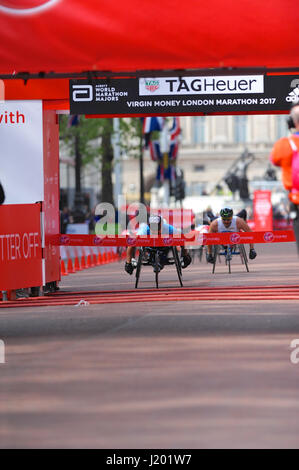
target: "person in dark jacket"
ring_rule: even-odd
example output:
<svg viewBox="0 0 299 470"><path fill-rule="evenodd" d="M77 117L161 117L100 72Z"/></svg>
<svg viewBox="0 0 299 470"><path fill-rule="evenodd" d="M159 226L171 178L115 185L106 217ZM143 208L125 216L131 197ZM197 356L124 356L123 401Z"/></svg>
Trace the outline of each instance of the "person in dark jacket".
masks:
<svg viewBox="0 0 299 470"><path fill-rule="evenodd" d="M3 187L1 183L0 184L0 205L4 203L5 199L5 195Z"/></svg>

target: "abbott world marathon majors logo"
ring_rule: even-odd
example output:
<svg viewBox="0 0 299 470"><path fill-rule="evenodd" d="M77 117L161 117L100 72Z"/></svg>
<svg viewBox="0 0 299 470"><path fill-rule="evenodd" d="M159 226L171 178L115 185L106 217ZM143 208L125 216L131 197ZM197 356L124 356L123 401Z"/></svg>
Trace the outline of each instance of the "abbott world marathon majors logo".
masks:
<svg viewBox="0 0 299 470"><path fill-rule="evenodd" d="M39 13L52 7L63 0L2 0L0 6L0 11L11 15L22 16L27 15L31 15Z"/></svg>

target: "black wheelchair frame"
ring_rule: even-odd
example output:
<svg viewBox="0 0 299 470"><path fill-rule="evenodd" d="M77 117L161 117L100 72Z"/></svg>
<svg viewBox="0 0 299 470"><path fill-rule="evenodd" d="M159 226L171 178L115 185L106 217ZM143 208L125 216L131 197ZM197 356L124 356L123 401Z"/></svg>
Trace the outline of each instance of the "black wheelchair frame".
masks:
<svg viewBox="0 0 299 470"><path fill-rule="evenodd" d="M243 244L237 244L235 245L229 245L225 246L221 245L215 245L213 254L214 260L212 273L214 274L217 261L218 257L220 261L220 256L224 256L225 258L225 264L228 266L229 274L231 273L231 264L232 256L236 255L240 255L241 260L242 264L245 264L246 271L249 272L248 264L248 260L247 256L246 251Z"/></svg>
<svg viewBox="0 0 299 470"><path fill-rule="evenodd" d="M140 274L142 266L150 266L154 267L156 288L160 287L159 286L159 272L161 271L160 264L161 258L165 257L165 251L164 247L140 247L136 270L136 277L135 288L137 288L139 282ZM176 246L166 247L172 251L172 257L166 259L168 260L162 266L169 265L175 265L179 281L181 287L183 287L182 278L182 269L177 248Z"/></svg>

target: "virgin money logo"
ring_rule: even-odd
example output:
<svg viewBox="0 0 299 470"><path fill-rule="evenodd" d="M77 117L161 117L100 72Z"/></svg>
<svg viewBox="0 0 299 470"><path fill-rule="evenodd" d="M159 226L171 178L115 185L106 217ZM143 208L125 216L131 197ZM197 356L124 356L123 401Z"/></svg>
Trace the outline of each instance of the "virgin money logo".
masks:
<svg viewBox="0 0 299 470"><path fill-rule="evenodd" d="M166 246L170 246L172 243L172 239L170 238L163 238L163 240L162 240L164 245Z"/></svg>
<svg viewBox="0 0 299 470"><path fill-rule="evenodd" d="M62 0L2 0L0 7L0 12L4 12L11 15L30 15L41 12L49 8L50 8Z"/></svg>
<svg viewBox="0 0 299 470"><path fill-rule="evenodd" d="M230 237L230 241L233 243L239 243L240 241L240 235L237 233L233 233Z"/></svg>
<svg viewBox="0 0 299 470"><path fill-rule="evenodd" d="M102 244L103 243L103 239L99 237L94 237L93 243L95 244L93 245L97 245L97 246Z"/></svg>
<svg viewBox="0 0 299 470"><path fill-rule="evenodd" d="M272 232L266 232L263 237L265 242L272 242L274 240L274 236Z"/></svg>
<svg viewBox="0 0 299 470"><path fill-rule="evenodd" d="M136 244L136 240L135 238L127 237L127 245L130 246L135 246Z"/></svg>
<svg viewBox="0 0 299 470"><path fill-rule="evenodd" d="M60 242L62 245L66 245L69 244L70 240L70 237L66 235L62 235L60 238Z"/></svg>

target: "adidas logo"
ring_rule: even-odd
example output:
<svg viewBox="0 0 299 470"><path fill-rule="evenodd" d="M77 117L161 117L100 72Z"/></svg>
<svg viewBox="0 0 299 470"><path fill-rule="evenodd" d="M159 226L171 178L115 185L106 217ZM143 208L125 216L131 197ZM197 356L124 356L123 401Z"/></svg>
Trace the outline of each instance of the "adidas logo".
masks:
<svg viewBox="0 0 299 470"><path fill-rule="evenodd" d="M299 86L298 86L292 90L288 95L286 98L286 101L294 103L299 102Z"/></svg>

